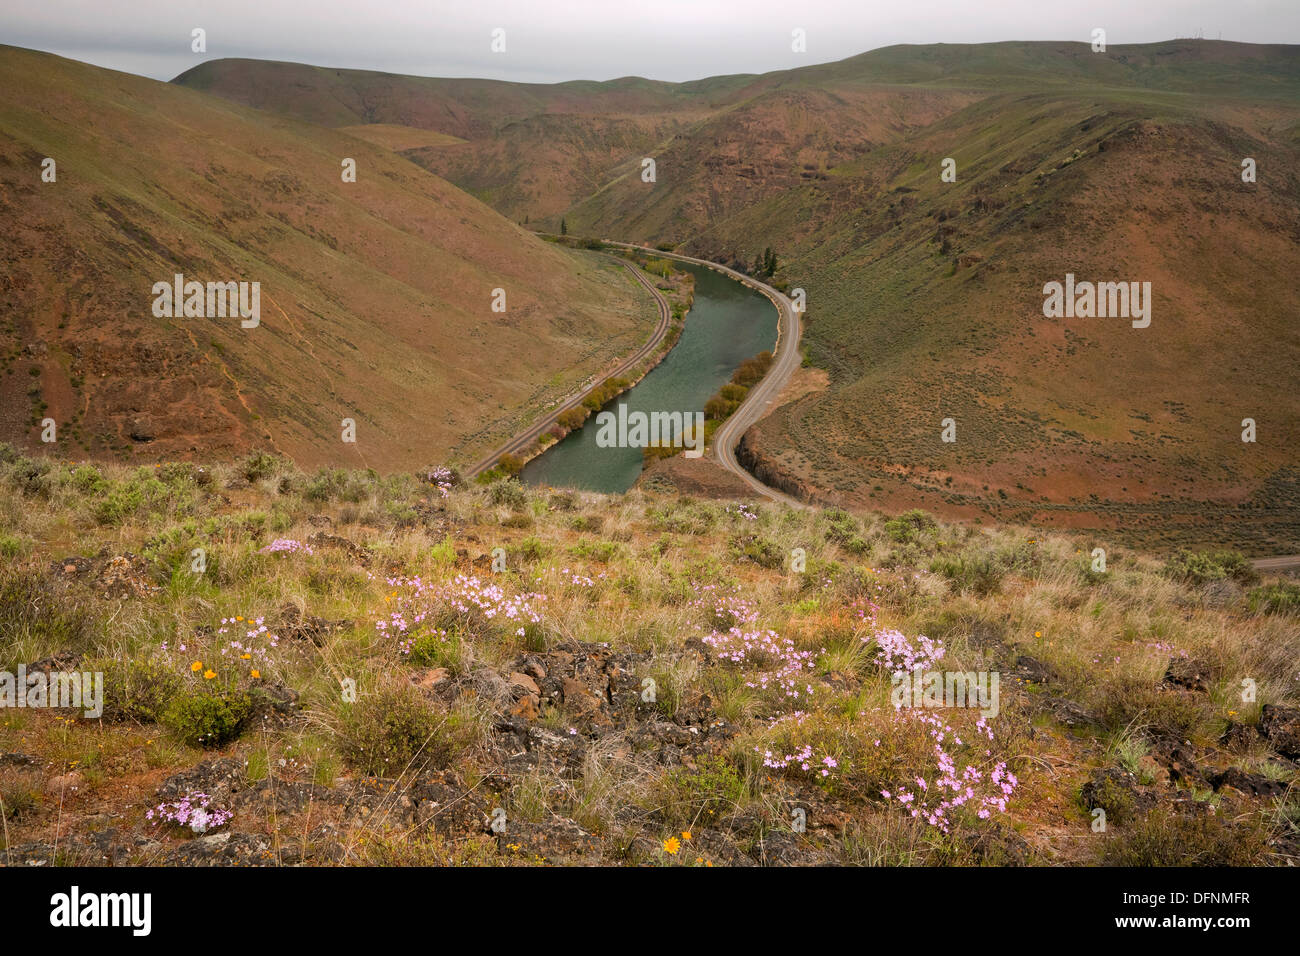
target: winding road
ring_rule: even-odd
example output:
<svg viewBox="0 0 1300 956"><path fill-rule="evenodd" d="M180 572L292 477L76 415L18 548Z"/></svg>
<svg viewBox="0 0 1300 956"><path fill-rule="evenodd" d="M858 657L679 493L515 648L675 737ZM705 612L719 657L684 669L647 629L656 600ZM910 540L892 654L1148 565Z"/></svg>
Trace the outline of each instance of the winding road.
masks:
<svg viewBox="0 0 1300 956"><path fill-rule="evenodd" d="M534 443L542 433L554 425L561 414L570 409L579 406L590 389L589 385L572 394L528 428L476 462L466 473L467 479L472 479L495 463L502 455L519 453ZM636 280L652 294L659 308L659 320L653 334L646 344L612 371L603 376L600 380L623 375L655 352L668 332L671 319L671 309L666 299L638 267L621 259L614 260L626 267Z"/></svg>
<svg viewBox="0 0 1300 956"><path fill-rule="evenodd" d="M648 247L604 239L605 245L645 252L657 257L668 258L710 268L762 293L776 306L779 315L778 338L771 367L762 380L751 388L742 404L714 433L710 452L724 469L734 474L760 495L796 508L806 508L805 503L765 484L741 465L735 457L736 448L745 431L765 415L802 361L799 345L801 333L799 315L789 298L775 288L749 276L717 263Z"/></svg>

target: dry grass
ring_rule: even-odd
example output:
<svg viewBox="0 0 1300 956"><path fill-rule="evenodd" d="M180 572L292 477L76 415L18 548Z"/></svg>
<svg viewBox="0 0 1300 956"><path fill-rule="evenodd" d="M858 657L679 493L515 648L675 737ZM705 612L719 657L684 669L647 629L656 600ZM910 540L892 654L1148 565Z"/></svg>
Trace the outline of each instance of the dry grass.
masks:
<svg viewBox="0 0 1300 956"><path fill-rule="evenodd" d="M218 661L234 687L252 685L219 651L227 636L210 630L225 617L262 617L283 631L287 618L321 624L309 638L286 639L262 666L261 683L291 687L300 698L297 719L250 728L219 752L245 761L250 780L298 779L327 787L374 772L394 783L392 804L364 822L346 821L346 862L517 862L557 859L532 845L426 833L393 817L400 796L431 772L453 771L480 797L539 829L574 824L599 844L580 858L605 862L730 862L729 852L779 863L794 805L820 807L815 834L799 835L807 861L865 863L1164 861L1181 840L1200 840L1187 859L1236 861L1219 830L1161 815L1138 834L1116 825L1112 843L1092 837L1078 789L1095 769L1125 768L1143 784L1204 806L1222 801L1203 784L1161 784L1154 760L1171 743L1188 743L1205 772L1231 765L1289 783L1295 770L1260 741L1234 756L1218 742L1229 723L1255 724L1262 702L1296 705L1300 628L1295 616L1249 612L1249 584L1230 590L1191 586L1169 578L1159 557L1115 553L1105 575L1090 575L1085 544L1016 528L980 529L921 522L915 534L881 518L759 506L752 522L714 503L631 493L618 497L485 487L458 487L445 499L411 477L350 473L337 493L310 492L315 480L278 461L220 466L160 468L155 491L121 514L107 515L103 502L132 497L146 477L122 466L38 465L6 453L0 466L0 533L21 545L2 570L1 669L73 649L94 660L168 669L183 694L203 687L186 663ZM897 723L868 628L852 612L866 599L879 606L879 625L944 641L944 669L1001 671L1002 695L994 751L1022 780L1004 816L964 819L948 835L905 816L879 793L933 771L933 742L917 726ZM90 802L146 803L160 780L211 755L178 743L174 729L140 718L149 701L139 685L115 677L107 697L135 719L97 722L36 711L7 711L0 723L0 751L37 754L40 779L8 775L10 847L78 826ZM657 697L632 722L588 728L575 705L544 705L530 726L562 737L581 725L585 746L576 762L504 771L495 729L514 699L509 676L524 660L578 644L627 656L631 687L652 679ZM458 573L476 574L510 593L545 593L543 624L526 635L483 621L457 633L455 655L412 664L375 625L392 608L392 574L443 582ZM758 622L812 655L813 699L792 706L753 684L753 674L701 651L711 615L695 602L707 583L749 601ZM1289 799L1239 806L1227 827L1243 826L1246 862L1279 862L1287 855L1295 806ZM107 599L93 578L61 572L64 558L136 554L142 592ZM802 575L737 556L736 537L763 539L782 555L803 547L808 569ZM763 766L761 752L792 753L807 745L839 763L831 776ZM1206 664L1205 690L1174 689L1161 682L1172 657ZM261 553L275 537L306 541L322 530L356 547L316 542L313 555ZM690 746L689 720L701 713L731 728L728 736L701 749ZM679 759L638 737L657 721L687 735ZM416 683L435 664L448 664L451 697L421 689ZM658 844L674 827L696 832L698 847L668 855ZM270 817L238 824L283 837L302 822ZM1067 701L1091 716L1089 726L1064 724L1053 701ZM76 770L75 791L50 792L47 779ZM949 710L942 717L967 734L976 714ZM207 573L188 571L193 546L207 551ZM494 575L487 567L497 546L507 553L507 571ZM1255 703L1240 701L1244 677L1259 688ZM356 682L357 705L339 695L345 678Z"/></svg>

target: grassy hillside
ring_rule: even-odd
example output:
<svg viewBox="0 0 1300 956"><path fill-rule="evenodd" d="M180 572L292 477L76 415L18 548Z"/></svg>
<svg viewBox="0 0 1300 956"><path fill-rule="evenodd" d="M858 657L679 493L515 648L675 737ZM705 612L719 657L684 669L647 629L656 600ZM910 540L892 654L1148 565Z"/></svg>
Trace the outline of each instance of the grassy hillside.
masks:
<svg viewBox="0 0 1300 956"><path fill-rule="evenodd" d="M72 668L105 674L103 715L9 708L0 722L0 854L11 864L32 863L650 865L967 864L1290 865L1300 856L1295 777L1300 753L1298 590L1294 582L1258 580L1237 554L1144 554L1108 545L1104 571L1093 563L1094 538L948 526L916 511L899 517L672 498L638 492L616 497L533 491L508 481L466 488L449 473L301 472L265 454L222 465L69 466L0 449L0 669ZM915 661L929 671L999 674L995 708L895 706L893 673ZM194 791L233 817L204 836L148 814Z"/></svg>
<svg viewBox="0 0 1300 956"><path fill-rule="evenodd" d="M3 373L0 377L0 436L39 449L42 418L57 421L60 457L109 456L143 460L270 447L304 462L411 468L433 456L468 461L511 433L539 407L569 392L645 340L655 323L655 307L623 269L600 257L547 244L442 180L361 138L261 113L186 89L12 48L0 48L0 210L7 226L0 238ZM179 273L198 281L256 280L261 286L261 324L245 330L235 318L154 318L152 286ZM357 182L342 182L343 158L356 159ZM43 158L56 160L57 181L41 181ZM356 421L356 443L341 441L345 417ZM496 288L506 290L506 312L491 311Z"/></svg>
<svg viewBox="0 0 1300 956"><path fill-rule="evenodd" d="M1291 370L1300 351L1296 301L1282 290L1300 264L1300 200L1296 152L1286 143L1189 112L1117 100L1002 96L969 108L893 149L884 149L819 183L756 206L695 240L718 255L745 255L752 236L784 235L789 253L781 276L809 290L811 317L807 338L810 359L830 371L829 389L781 410L761 426L753 445L827 498L901 508L918 504L961 516L1111 529L1136 546L1227 541L1257 553L1294 552L1300 544L1300 487L1292 453L1300 434ZM1136 330L1123 318L1044 319L1042 285L1071 272L1084 279L1150 280L1154 299L1151 327ZM1238 172L1244 155L1275 171L1266 181L1243 185ZM959 182L940 183L935 157L956 157ZM1256 445L1241 442L1243 418L1269 423ZM940 441L940 422L949 416L957 421L957 442Z"/></svg>

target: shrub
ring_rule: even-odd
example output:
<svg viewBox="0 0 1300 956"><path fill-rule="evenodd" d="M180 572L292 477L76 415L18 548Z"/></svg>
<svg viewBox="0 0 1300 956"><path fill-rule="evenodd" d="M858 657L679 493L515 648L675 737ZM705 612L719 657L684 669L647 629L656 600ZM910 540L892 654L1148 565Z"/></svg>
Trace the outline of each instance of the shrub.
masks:
<svg viewBox="0 0 1300 956"><path fill-rule="evenodd" d="M466 654L464 644L458 636L435 628L418 636L411 644L408 659L412 665L419 667L444 667L453 675L463 674L466 670Z"/></svg>
<svg viewBox="0 0 1300 956"><path fill-rule="evenodd" d="M17 653L20 642L29 641L31 646L23 649L36 655L59 651L85 651L93 635L95 618L72 591L33 568L0 568L0 654Z"/></svg>
<svg viewBox="0 0 1300 956"><path fill-rule="evenodd" d="M0 819L15 820L34 810L40 804L41 794L39 789L22 781L0 783Z"/></svg>
<svg viewBox="0 0 1300 956"><path fill-rule="evenodd" d="M604 564L619 556L623 549L619 542L603 541L590 542L584 541L570 547L569 552L575 556Z"/></svg>
<svg viewBox="0 0 1300 956"><path fill-rule="evenodd" d="M600 532L603 526L604 520L603 516L598 515L581 515L574 517L570 523L571 528L576 531L595 534Z"/></svg>
<svg viewBox="0 0 1300 956"><path fill-rule="evenodd" d="M766 569L777 569L783 567L785 554L778 545L769 539L755 535L738 536L731 541L731 554L738 559L748 560Z"/></svg>
<svg viewBox="0 0 1300 956"><path fill-rule="evenodd" d="M744 782L737 768L723 756L705 754L697 758L695 769L677 768L664 775L658 786L658 800L667 821L674 824L692 824L698 822L711 822L734 808L744 795Z"/></svg>
<svg viewBox="0 0 1300 956"><path fill-rule="evenodd" d="M1096 688L1101 697L1098 709L1103 726L1112 731L1120 731L1130 726L1150 728L1154 736L1185 739L1196 736L1212 715L1201 695L1164 689L1156 683L1133 676L1122 676L1101 684Z"/></svg>
<svg viewBox="0 0 1300 956"><path fill-rule="evenodd" d="M849 513L840 509L833 508L826 511L825 518L828 524L827 540L832 541L854 554L864 554L870 547L869 543L862 538L859 522Z"/></svg>
<svg viewBox="0 0 1300 956"><path fill-rule="evenodd" d="M408 771L420 772L444 767L473 743L476 726L471 716L461 712L435 713L416 689L397 685L363 697L351 706L343 721L340 733L340 750L345 760L364 773L380 776L397 776Z"/></svg>
<svg viewBox="0 0 1300 956"><path fill-rule="evenodd" d="M1211 582L1230 578L1244 584L1253 583L1259 578L1250 562L1237 551L1196 552L1186 549L1179 549L1165 562L1164 573L1174 579L1197 586L1201 586Z"/></svg>
<svg viewBox="0 0 1300 956"><path fill-rule="evenodd" d="M937 525L933 518L921 509L912 509L886 522L884 526L885 532L895 541L902 543L916 543L924 537L933 535L937 530Z"/></svg>
<svg viewBox="0 0 1300 956"><path fill-rule="evenodd" d="M151 660L120 660L110 659L88 665L90 671L102 671L104 678L103 720L108 721L137 721L143 723L155 723L163 720L169 705L181 688L181 680L172 670L160 662Z"/></svg>
<svg viewBox="0 0 1300 956"><path fill-rule="evenodd" d="M1122 826L1127 825L1136 817L1137 802L1132 791L1117 780L1113 773L1099 774L1095 779L1081 789L1079 796L1080 804L1087 813L1097 808L1104 810L1107 823Z"/></svg>
<svg viewBox="0 0 1300 956"><path fill-rule="evenodd" d="M570 431L582 427L588 415L588 411L585 407L580 405L562 412L557 418L557 423L565 429Z"/></svg>
<svg viewBox="0 0 1300 956"><path fill-rule="evenodd" d="M524 508L526 503L526 493L522 485L517 479L508 478L491 484L489 492L489 499L492 505L504 505L516 510Z"/></svg>
<svg viewBox="0 0 1300 956"><path fill-rule="evenodd" d="M746 388L751 387L763 378L772 365L773 357L770 351L765 351L746 361L732 374L731 383Z"/></svg>
<svg viewBox="0 0 1300 956"><path fill-rule="evenodd" d="M363 478L347 470L322 468L307 483L302 492L304 500L321 503L337 500L355 504L364 500L369 496L371 489Z"/></svg>
<svg viewBox="0 0 1300 956"><path fill-rule="evenodd" d="M1248 606L1251 613L1280 614L1288 614L1300 612L1300 584L1287 581L1272 583L1254 588L1250 593L1248 599Z"/></svg>
<svg viewBox="0 0 1300 956"><path fill-rule="evenodd" d="M1259 822L1230 823L1207 807L1197 806L1190 812L1178 812L1161 808L1143 816L1124 829L1116 832L1105 841L1102 861L1108 865L1126 867L1179 866L1247 866L1263 864L1268 848L1267 836Z"/></svg>
<svg viewBox="0 0 1300 956"><path fill-rule="evenodd" d="M221 746L239 736L252 710L251 698L244 691L198 691L176 698L165 712L165 722L183 742L192 746L212 748Z"/></svg>
<svg viewBox="0 0 1300 956"><path fill-rule="evenodd" d="M968 551L953 555L938 556L930 563L930 570L943 576L948 580L952 589L959 592L971 592L979 596L986 596L998 591L1004 572L988 554Z"/></svg>
<svg viewBox="0 0 1300 956"><path fill-rule="evenodd" d="M282 462L275 456L260 450L252 452L242 465L240 471L244 478L251 482L257 481L272 475L280 468Z"/></svg>

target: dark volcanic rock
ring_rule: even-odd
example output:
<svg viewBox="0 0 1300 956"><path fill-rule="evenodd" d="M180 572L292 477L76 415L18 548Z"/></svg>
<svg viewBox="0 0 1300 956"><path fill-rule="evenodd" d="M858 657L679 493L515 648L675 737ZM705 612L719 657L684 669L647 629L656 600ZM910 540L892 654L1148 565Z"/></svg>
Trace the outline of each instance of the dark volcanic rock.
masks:
<svg viewBox="0 0 1300 956"><path fill-rule="evenodd" d="M1259 726L1261 734L1268 740L1270 746L1279 753L1291 759L1300 759L1300 708L1266 704L1262 706Z"/></svg>
<svg viewBox="0 0 1300 956"><path fill-rule="evenodd" d="M1210 776L1210 781L1216 791L1229 787L1249 796L1269 798L1283 796L1287 789L1287 784L1260 774L1254 774L1235 767Z"/></svg>
<svg viewBox="0 0 1300 956"><path fill-rule="evenodd" d="M1169 662L1167 669L1161 681L1164 685L1202 692L1208 692L1211 682L1217 678L1217 669L1203 662L1190 658L1172 657Z"/></svg>

